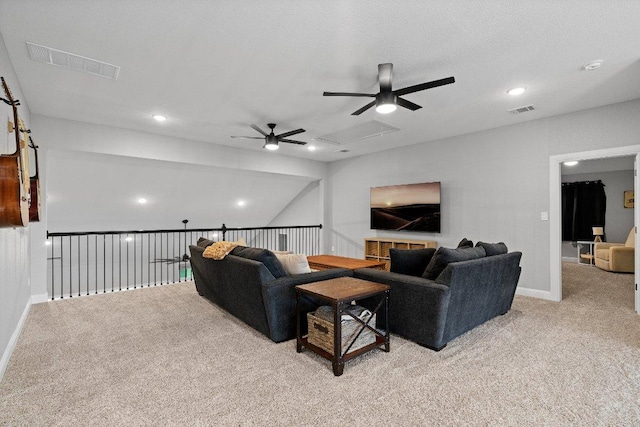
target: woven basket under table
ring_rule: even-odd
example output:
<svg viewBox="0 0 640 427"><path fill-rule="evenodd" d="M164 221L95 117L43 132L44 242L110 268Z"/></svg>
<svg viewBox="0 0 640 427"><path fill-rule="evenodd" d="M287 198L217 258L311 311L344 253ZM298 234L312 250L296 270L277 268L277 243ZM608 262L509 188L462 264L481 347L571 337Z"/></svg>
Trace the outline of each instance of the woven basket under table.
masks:
<svg viewBox="0 0 640 427"><path fill-rule="evenodd" d="M333 322L334 318L333 309L329 306L322 306L315 312L307 313L308 329L308 342L324 350L334 356L334 326ZM359 322L347 315L343 315L341 323L342 347L342 351L346 350L349 345L354 339L362 326ZM371 331L365 328L348 351L353 351L375 342L375 334ZM376 315L369 312L362 307L355 305L347 308L347 310L353 313L366 323L371 316L372 318L368 326L375 327L376 319Z"/></svg>

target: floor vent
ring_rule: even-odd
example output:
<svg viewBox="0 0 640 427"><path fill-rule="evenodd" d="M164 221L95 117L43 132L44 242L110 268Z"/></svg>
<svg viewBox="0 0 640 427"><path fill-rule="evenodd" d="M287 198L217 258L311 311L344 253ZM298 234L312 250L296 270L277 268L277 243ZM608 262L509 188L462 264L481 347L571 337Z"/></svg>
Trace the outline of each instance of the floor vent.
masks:
<svg viewBox="0 0 640 427"><path fill-rule="evenodd" d="M513 114L519 114L524 113L530 111L532 111L536 108L532 105L527 105L529 106L525 106L512 109L508 110L507 111Z"/></svg>
<svg viewBox="0 0 640 427"><path fill-rule="evenodd" d="M120 67L115 65L59 50L29 42L26 42L31 59L35 61L78 71L93 75L115 80L118 78Z"/></svg>

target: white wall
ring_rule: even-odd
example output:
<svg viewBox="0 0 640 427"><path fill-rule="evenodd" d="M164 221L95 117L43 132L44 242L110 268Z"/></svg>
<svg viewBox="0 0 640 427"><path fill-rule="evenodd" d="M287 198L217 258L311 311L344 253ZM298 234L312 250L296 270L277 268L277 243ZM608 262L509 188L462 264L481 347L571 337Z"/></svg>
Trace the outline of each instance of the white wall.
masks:
<svg viewBox="0 0 640 427"><path fill-rule="evenodd" d="M18 336L19 330L28 310L31 294L29 274L29 239L30 227L28 228L0 228L0 379L1 379ZM15 73L9 59L4 42L0 34L0 75L4 77L7 84L11 90L13 97L20 100L19 115L29 127L30 117L27 103L24 99ZM7 137L0 140L0 153L5 154L15 152L15 135L6 133L6 116L12 117L12 108L0 101L0 116L3 122L2 128ZM0 97L5 98L5 94L1 93Z"/></svg>
<svg viewBox="0 0 640 427"><path fill-rule="evenodd" d="M312 178L164 161L64 150L49 150L47 162L48 169L47 182L48 229L52 232L157 229L182 229L182 219L189 219L188 228L220 227L224 222L229 227L256 227L266 225L306 187ZM146 204L136 203L139 198L145 198ZM238 199L246 202L244 206L237 206Z"/></svg>
<svg viewBox="0 0 640 427"><path fill-rule="evenodd" d="M541 212L549 212L549 155L637 144L640 138L640 100L609 106L421 144L332 163L327 184L329 217L325 220L330 236L325 245L327 252L333 246L340 255L363 256L363 238L369 236L389 236L436 240L442 246L455 246L463 237L491 242L504 241L510 249L523 252L520 286L543 295L550 290L549 241L549 221L541 221ZM442 233L397 233L369 230L369 188L375 186L431 181L442 181Z"/></svg>

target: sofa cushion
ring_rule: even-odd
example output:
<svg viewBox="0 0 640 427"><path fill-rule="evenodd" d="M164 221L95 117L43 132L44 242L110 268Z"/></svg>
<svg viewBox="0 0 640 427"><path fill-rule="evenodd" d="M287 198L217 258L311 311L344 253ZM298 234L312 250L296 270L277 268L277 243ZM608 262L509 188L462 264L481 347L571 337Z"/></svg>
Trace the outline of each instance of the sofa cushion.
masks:
<svg viewBox="0 0 640 427"><path fill-rule="evenodd" d="M596 254L596 258L599 259L607 261L609 261L610 255L610 250L608 249L599 249L595 251Z"/></svg>
<svg viewBox="0 0 640 427"><path fill-rule="evenodd" d="M200 237L197 242L197 246L204 248L205 248L208 246L209 246L215 242L212 240L207 239L203 237Z"/></svg>
<svg viewBox="0 0 640 427"><path fill-rule="evenodd" d="M502 242L496 243L489 243L478 241L475 247L480 247L484 248L487 256L492 256L497 255L504 254L508 253L507 245Z"/></svg>
<svg viewBox="0 0 640 427"><path fill-rule="evenodd" d="M440 247L430 261L423 274L422 277L431 280L435 280L446 267L449 263L482 258L486 256L485 250L481 247L461 248L452 249Z"/></svg>
<svg viewBox="0 0 640 427"><path fill-rule="evenodd" d="M282 264L277 258L275 254L266 249L242 246L238 246L231 251L231 254L237 256L262 262L275 278L287 276L287 273Z"/></svg>
<svg viewBox="0 0 640 427"><path fill-rule="evenodd" d="M473 241L466 239L468 238L463 238L459 243L457 247L458 248L471 248L475 245L473 245Z"/></svg>
<svg viewBox="0 0 640 427"><path fill-rule="evenodd" d="M394 248L390 248L389 251L391 264L390 271L397 273L420 277L424 272L426 267L437 250L434 248L429 248L406 250Z"/></svg>
<svg viewBox="0 0 640 427"><path fill-rule="evenodd" d="M311 272L307 258L307 256L303 254L281 253L275 252L275 254L278 259L282 264L286 272L290 275L302 274Z"/></svg>

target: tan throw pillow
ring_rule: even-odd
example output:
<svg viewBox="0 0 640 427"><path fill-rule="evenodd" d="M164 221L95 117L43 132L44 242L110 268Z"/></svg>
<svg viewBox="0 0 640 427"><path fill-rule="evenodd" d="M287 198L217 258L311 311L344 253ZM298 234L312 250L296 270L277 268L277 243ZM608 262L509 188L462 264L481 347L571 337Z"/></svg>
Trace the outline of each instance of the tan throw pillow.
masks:
<svg viewBox="0 0 640 427"><path fill-rule="evenodd" d="M311 272L306 255L302 254L276 254L276 256L279 260L283 266L286 272L290 275L294 275L307 273Z"/></svg>
<svg viewBox="0 0 640 427"><path fill-rule="evenodd" d="M203 253L203 257L212 259L217 260L222 260L230 252L236 247L240 245L236 242L219 241L221 242L215 242L207 247L206 248Z"/></svg>

